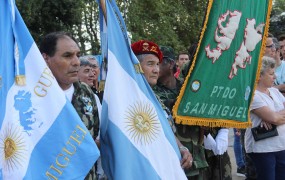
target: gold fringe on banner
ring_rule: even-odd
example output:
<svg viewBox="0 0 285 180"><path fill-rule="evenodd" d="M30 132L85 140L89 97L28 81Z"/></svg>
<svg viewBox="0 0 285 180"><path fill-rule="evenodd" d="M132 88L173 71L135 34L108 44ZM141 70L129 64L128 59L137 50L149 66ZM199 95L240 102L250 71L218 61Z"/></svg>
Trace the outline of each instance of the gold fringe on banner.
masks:
<svg viewBox="0 0 285 180"><path fill-rule="evenodd" d="M104 91L105 85L105 80L100 80L98 89L99 93L100 91Z"/></svg>
<svg viewBox="0 0 285 180"><path fill-rule="evenodd" d="M193 70L196 63L197 55L199 51L202 40L203 37L206 30L208 21L211 8L212 8L213 0L209 0L208 7L207 6L207 11L204 23L200 36L198 44L193 60L191 67L188 73L188 74L184 80L184 82L180 91L179 96L178 96L174 106L173 107L172 111L173 115L174 120L175 118L176 123L180 123L185 124L185 122L188 122L188 124L190 120L191 122L190 117L180 116L177 115L178 109L178 107L181 101L182 97L184 94L188 80L192 71Z"/></svg>
<svg viewBox="0 0 285 180"><path fill-rule="evenodd" d="M240 128L246 128L250 126L251 126L251 122L240 122L232 120L219 119L205 118L190 117L182 116L178 116L175 121L177 124L192 125L202 126L213 127L220 127L233 128L231 127Z"/></svg>
<svg viewBox="0 0 285 180"><path fill-rule="evenodd" d="M144 73L141 67L140 63L138 64L134 64L134 67L136 71L136 73Z"/></svg>
<svg viewBox="0 0 285 180"><path fill-rule="evenodd" d="M15 77L15 81L17 85L21 86L25 86L26 84L26 77L23 75L18 75Z"/></svg>
<svg viewBox="0 0 285 180"><path fill-rule="evenodd" d="M261 49L258 61L258 66L257 73L253 89L253 91L254 93L260 76L258 75L260 75L260 71L262 64L262 57L263 57L266 46L266 38L267 40L269 30L270 16L272 8L272 0L269 0L269 2L267 12L266 22L264 30L264 36L263 36ZM254 96L252 95L250 103L250 105L252 101ZM250 111L248 111L248 116L250 119Z"/></svg>
<svg viewBox="0 0 285 180"><path fill-rule="evenodd" d="M183 84L180 92L176 102L173 108L173 117L175 118L175 122L179 124L190 125L206 126L211 127L215 127L238 128L246 128L251 126L252 124L250 118L250 111L248 111L248 121L246 122L239 122L234 120L224 119L218 119L208 118L198 117L182 116L177 114L179 106L185 91L187 83L195 66L197 58L197 55L199 51L205 31L206 31L210 13L213 4L213 0L209 0L205 19L203 27L200 36L198 44L195 55L194 54L193 62L187 75ZM251 93L254 93L259 77L262 60L266 44L266 39L268 35L269 25L270 15L272 7L272 0L268 0L268 4L267 14L265 28L263 36L261 49L258 61L258 66L257 73L254 85L253 92ZM250 101L250 105L253 99L253 94Z"/></svg>

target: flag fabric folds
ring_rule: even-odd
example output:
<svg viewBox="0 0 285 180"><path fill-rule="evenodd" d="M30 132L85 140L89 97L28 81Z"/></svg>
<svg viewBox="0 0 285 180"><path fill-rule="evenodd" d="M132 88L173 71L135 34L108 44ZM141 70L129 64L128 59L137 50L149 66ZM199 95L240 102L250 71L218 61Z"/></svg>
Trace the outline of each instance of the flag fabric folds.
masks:
<svg viewBox="0 0 285 180"><path fill-rule="evenodd" d="M47 66L29 32L15 4L14 0L4 0L0 2L0 101L1 105L0 112L0 175L0 179L83 179L92 167L99 156L99 151L94 141L80 118L71 104L66 98L64 93L57 83L49 68Z"/></svg>
<svg viewBox="0 0 285 180"><path fill-rule="evenodd" d="M180 153L173 133L167 120L162 108L144 77L143 74L137 72L139 63L132 51L129 42L125 24L116 4L113 0L106 0L107 27L108 69L102 107L102 115L100 131L101 154L102 158L103 168L109 179L166 179L187 179L180 165Z"/></svg>
<svg viewBox="0 0 285 180"><path fill-rule="evenodd" d="M269 24L270 13L272 4L272 0L250 0L246 1L224 0L209 0L207 12L197 49L194 59L179 96L173 109L173 114L177 123L215 127L230 127L245 128L251 125L249 117L249 108L258 76L259 68L265 45Z"/></svg>

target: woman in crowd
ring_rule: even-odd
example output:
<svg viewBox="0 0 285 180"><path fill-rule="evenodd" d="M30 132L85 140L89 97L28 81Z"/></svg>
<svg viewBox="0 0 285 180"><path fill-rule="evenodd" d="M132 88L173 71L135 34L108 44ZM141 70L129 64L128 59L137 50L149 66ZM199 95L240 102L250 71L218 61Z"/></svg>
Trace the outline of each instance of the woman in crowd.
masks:
<svg viewBox="0 0 285 180"><path fill-rule="evenodd" d="M264 56L262 60L262 65L260 71L260 76L256 88L253 100L250 109L250 117L252 121L253 127L261 126L267 129L273 128L273 125L277 126L278 136L271 137L257 141L254 140L252 132L250 128L246 129L245 140L245 147L246 151L250 156L255 164L258 176L258 180L284 180L285 178L285 111L284 107L285 103L285 99L283 95L279 91L279 90L273 87L276 78L275 73L275 60L269 57Z"/></svg>

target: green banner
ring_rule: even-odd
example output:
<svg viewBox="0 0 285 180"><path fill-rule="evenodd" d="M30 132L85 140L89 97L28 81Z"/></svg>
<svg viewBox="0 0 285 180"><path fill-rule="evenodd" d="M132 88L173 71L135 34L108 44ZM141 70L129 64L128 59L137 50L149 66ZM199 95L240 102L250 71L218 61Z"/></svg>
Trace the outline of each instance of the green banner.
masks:
<svg viewBox="0 0 285 180"><path fill-rule="evenodd" d="M249 118L249 111L248 111L253 94L260 63L264 48L268 31L270 13L273 0L210 0L208 6L205 20L198 46L193 63L185 81L173 110L173 113L177 123L215 127L219 126L244 128L251 125Z"/></svg>

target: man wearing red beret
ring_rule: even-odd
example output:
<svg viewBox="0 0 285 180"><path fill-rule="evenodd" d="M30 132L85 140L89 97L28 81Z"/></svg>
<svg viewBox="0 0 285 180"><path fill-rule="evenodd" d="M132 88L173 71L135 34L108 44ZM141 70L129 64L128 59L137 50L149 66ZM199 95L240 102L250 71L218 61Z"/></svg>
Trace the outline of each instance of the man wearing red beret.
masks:
<svg viewBox="0 0 285 180"><path fill-rule="evenodd" d="M157 83L158 78L159 74L159 63L162 62L163 56L163 55L158 46L158 45L150 41L145 40L141 40L132 44L131 46L134 53L137 57L140 62L141 67L144 73L144 75L151 87L155 86ZM191 167L193 159L192 156L187 148L181 144L181 143L176 137L176 140L182 156L181 163L182 168L186 168L187 169ZM171 121L169 123L174 133L175 133L176 130L173 119L171 117L171 113L167 107L163 105L163 104L158 97L159 102L161 103L162 107L163 108L169 117L167 118L167 119Z"/></svg>

